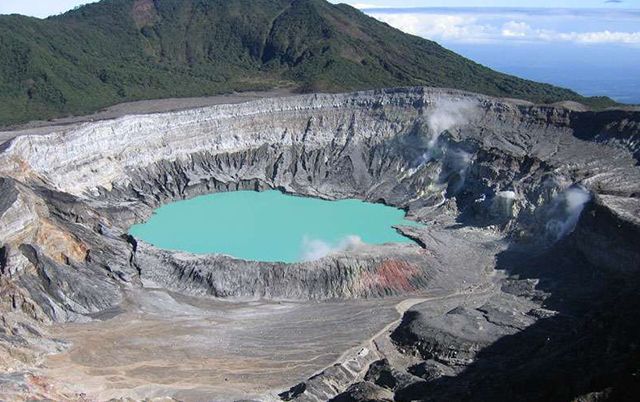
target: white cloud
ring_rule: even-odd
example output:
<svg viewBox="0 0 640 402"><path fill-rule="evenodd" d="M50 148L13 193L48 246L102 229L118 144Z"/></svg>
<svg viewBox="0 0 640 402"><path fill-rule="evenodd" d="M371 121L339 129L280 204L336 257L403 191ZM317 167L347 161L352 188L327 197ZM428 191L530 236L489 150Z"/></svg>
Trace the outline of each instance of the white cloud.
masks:
<svg viewBox="0 0 640 402"><path fill-rule="evenodd" d="M531 30L531 27L527 23L523 22L509 21L503 25L502 30L502 36L507 37L526 37Z"/></svg>
<svg viewBox="0 0 640 402"><path fill-rule="evenodd" d="M454 41L477 42L481 42L489 40L494 35L493 28L489 25L483 25L478 23L478 17L467 15L458 15L410 13L371 13L374 17L388 24L405 32L431 39L441 39Z"/></svg>
<svg viewBox="0 0 640 402"><path fill-rule="evenodd" d="M418 12L382 12L370 11L371 15L380 20L405 32L434 40L449 42L472 43L485 43L511 41L532 42L568 42L584 44L600 44L604 43L617 44L640 45L640 31L629 32L612 30L577 32L572 31L566 32L550 29L537 28L533 26L535 19L529 22L518 20L511 20L501 23L496 15L454 13L450 14Z"/></svg>
<svg viewBox="0 0 640 402"><path fill-rule="evenodd" d="M509 21L503 25L501 33L503 37L510 38L520 38L530 40L538 40L552 42L572 42L589 44L608 43L635 44L640 44L640 32L613 32L608 30L591 32L559 32L552 30L538 29L534 29L528 24L524 22Z"/></svg>
<svg viewBox="0 0 640 402"><path fill-rule="evenodd" d="M613 32L606 30L605 31L580 33L574 32L568 33L546 32L540 33L540 38L553 41L556 40L583 43L587 44L610 43L633 44L640 44L640 32Z"/></svg>

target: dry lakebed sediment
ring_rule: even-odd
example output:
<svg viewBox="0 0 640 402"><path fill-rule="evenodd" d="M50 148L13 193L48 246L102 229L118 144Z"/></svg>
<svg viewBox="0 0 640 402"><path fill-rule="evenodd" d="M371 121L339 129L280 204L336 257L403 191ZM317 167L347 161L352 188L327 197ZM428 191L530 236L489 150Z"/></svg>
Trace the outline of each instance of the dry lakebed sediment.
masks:
<svg viewBox="0 0 640 402"><path fill-rule="evenodd" d="M253 99L245 102L44 127L3 136L0 161L0 400L262 400L324 401L413 400L620 400L637 395L639 366L640 156L640 112L632 110L587 111L434 88L405 88L343 94L319 94ZM160 205L215 192L276 189L289 194L333 200L358 199L405 209L408 219L424 224L396 228L416 243L372 245L362 244L313 261L286 264L246 261L223 255L197 255L157 248L128 234L131 225L146 221Z"/></svg>

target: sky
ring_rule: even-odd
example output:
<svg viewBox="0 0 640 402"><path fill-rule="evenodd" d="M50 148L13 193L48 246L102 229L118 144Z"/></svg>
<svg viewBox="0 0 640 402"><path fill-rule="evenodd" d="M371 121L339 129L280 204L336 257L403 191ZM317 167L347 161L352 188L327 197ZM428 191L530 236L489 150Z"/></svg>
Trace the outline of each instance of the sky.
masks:
<svg viewBox="0 0 640 402"><path fill-rule="evenodd" d="M629 8L640 8L640 0L329 0L334 3L345 3L350 4L359 8L384 7L474 7L522 7L526 8L533 7L558 8L600 8L604 7Z"/></svg>

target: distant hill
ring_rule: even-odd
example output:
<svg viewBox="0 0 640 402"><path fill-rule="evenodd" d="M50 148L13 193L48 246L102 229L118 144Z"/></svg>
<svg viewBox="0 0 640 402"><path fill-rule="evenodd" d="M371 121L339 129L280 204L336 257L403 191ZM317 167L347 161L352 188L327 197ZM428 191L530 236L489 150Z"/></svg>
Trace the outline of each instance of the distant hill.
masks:
<svg viewBox="0 0 640 402"><path fill-rule="evenodd" d="M0 125L92 112L111 104L133 100L170 97L204 96L234 91L255 90L285 86L304 91L339 91L415 85L457 88L491 95L520 98L542 103L571 100L602 108L616 103L607 98L585 98L572 91L499 73L460 56L431 41L404 33L370 17L347 5L334 5L323 0L104 0L45 20L16 15L0 16Z"/></svg>

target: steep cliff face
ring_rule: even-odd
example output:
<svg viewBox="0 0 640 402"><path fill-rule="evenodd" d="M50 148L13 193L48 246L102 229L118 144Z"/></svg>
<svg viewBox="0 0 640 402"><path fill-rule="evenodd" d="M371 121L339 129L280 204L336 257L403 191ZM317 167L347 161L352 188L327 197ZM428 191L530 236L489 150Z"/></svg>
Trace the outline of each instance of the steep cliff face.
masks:
<svg viewBox="0 0 640 402"><path fill-rule="evenodd" d="M117 306L122 300L122 288L142 286L160 287L184 294L227 298L315 300L417 295L433 290L491 296L470 306L457 305L446 311L415 309L406 315L394 339L404 351L457 368L469 364L498 339L517 334L562 308L548 304L560 290L576 294L567 310L576 314L573 305L590 305L578 290L582 281L586 289L604 277L607 283L637 273L640 179L635 142L640 113L627 112L595 114L502 100L459 91L415 88L335 95L309 95L88 123L74 130L57 129L44 136L18 137L3 147L0 157L0 251L3 309L28 316L35 323L88 320L90 315ZM131 224L144 220L160 204L207 193L241 189L278 189L290 193L330 199L356 198L405 208L411 218L429 224L422 228L399 228L421 245L368 246L310 263L272 264L237 260L222 256L197 256L160 250L126 235ZM555 254L563 255L562 272L517 263L522 256L539 256L540 267L554 265ZM539 280L572 286L529 286ZM587 267L592 277L582 277L580 267ZM391 390L402 396L398 385Z"/></svg>

